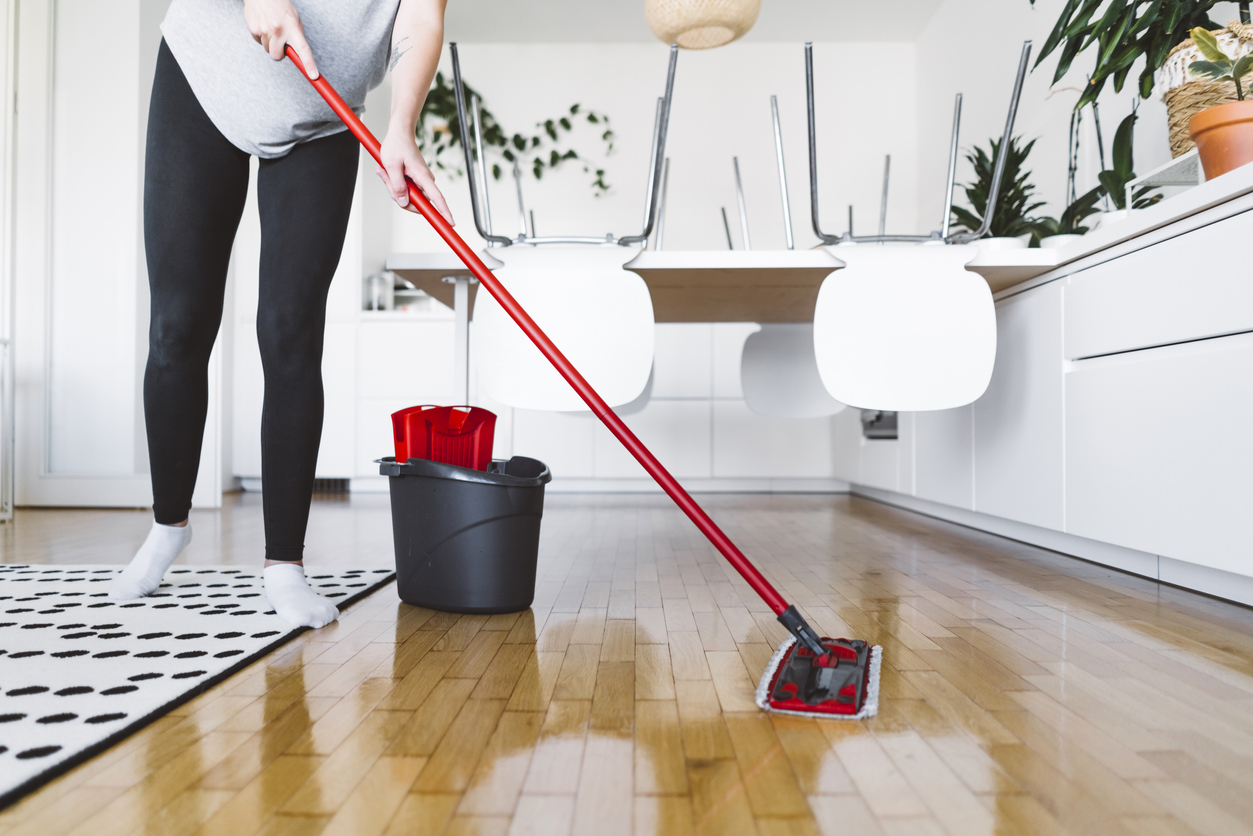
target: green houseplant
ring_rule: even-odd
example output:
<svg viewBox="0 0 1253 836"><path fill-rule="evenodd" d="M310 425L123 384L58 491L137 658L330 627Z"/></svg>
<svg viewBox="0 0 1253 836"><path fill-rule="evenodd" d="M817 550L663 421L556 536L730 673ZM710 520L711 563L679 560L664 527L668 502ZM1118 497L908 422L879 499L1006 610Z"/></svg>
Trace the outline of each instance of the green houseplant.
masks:
<svg viewBox="0 0 1253 836"><path fill-rule="evenodd" d="M1089 231L1090 227L1083 223L1090 217L1099 214L1098 203L1104 195L1104 186L1097 186L1074 200L1061 214L1058 218L1042 217L1038 219L1038 231L1041 237L1040 247L1058 246Z"/></svg>
<svg viewBox="0 0 1253 836"><path fill-rule="evenodd" d="M1189 64L1189 72L1192 76L1212 79L1218 82L1229 82L1234 86L1236 100L1204 109L1192 117L1188 127L1190 136L1197 147L1207 179L1211 179L1253 161L1253 101L1246 100L1242 81L1253 69L1253 52L1237 58L1228 55L1209 31L1197 27L1191 34L1196 47L1206 60Z"/></svg>
<svg viewBox="0 0 1253 836"><path fill-rule="evenodd" d="M1098 177L1102 188L1115 208L1112 212L1104 213L1098 223L1121 219L1126 216L1129 209L1142 209L1157 203L1162 199L1162 194L1151 194L1152 186L1141 186L1132 192L1130 205L1128 205L1126 187L1135 177L1133 151L1134 127L1138 117L1134 112L1123 119L1116 131L1112 149L1112 168L1101 172Z"/></svg>
<svg viewBox="0 0 1253 836"><path fill-rule="evenodd" d="M1010 239L1028 236L1033 245L1050 232L1031 214L1045 205L1034 199L1035 187L1030 181L1031 172L1022 169L1035 143L1035 139L1022 145L1020 136L1010 140L1000 194L989 229L989 237L999 239ZM975 180L963 188L971 209L953 205L952 212L957 227L973 232L980 228L987 210L996 156L1001 141L995 138L990 141L990 152L978 147L965 156L974 168Z"/></svg>
<svg viewBox="0 0 1253 836"><path fill-rule="evenodd" d="M485 153L496 153L510 164L517 163L539 180L546 171L553 170L570 161L582 162L584 172L592 176L592 187L598 196L610 188L603 168L594 168L573 148L563 146L580 122L590 125L598 134L606 155L612 153L614 137L608 116L582 107L577 103L570 106L566 113L537 123L535 134L507 133L489 109L480 106L482 140ZM461 135L454 90L440 71L436 77L419 117L415 132L419 147L431 167L455 175L462 175L459 152L452 157L453 162L446 162L442 155L453 150L460 152ZM493 178L499 180L503 172L502 166L495 162L490 166ZM463 85L467 102L479 94L468 85Z"/></svg>
<svg viewBox="0 0 1253 836"><path fill-rule="evenodd" d="M1253 69L1253 52L1236 59L1228 56L1214 36L1207 30L1197 27L1190 34L1198 49L1209 60L1193 62L1188 69L1193 76L1210 78L1219 81L1230 81L1234 86L1238 102L1246 98L1240 81Z"/></svg>
<svg viewBox="0 0 1253 836"><path fill-rule="evenodd" d="M1113 80L1115 90L1120 90L1142 56L1145 60L1139 72L1137 85L1141 97L1148 98L1154 87L1154 75L1163 65L1172 49L1187 38L1192 30L1201 27L1207 29L1218 28L1220 24L1210 19L1209 13L1220 0L1110 0L1106 6L1106 0L1067 0L1055 25L1041 49L1036 66L1055 51L1061 51L1053 82L1060 81L1079 55L1095 46L1095 60L1087 86L1077 103L1077 108L1095 101L1108 81ZM1249 22L1249 2L1241 2L1241 21Z"/></svg>

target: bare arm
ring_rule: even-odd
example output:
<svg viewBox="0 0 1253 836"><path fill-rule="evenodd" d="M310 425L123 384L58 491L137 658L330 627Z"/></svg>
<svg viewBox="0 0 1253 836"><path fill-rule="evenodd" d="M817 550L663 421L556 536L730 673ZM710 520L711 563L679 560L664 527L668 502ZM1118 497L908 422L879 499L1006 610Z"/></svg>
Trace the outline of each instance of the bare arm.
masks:
<svg viewBox="0 0 1253 836"><path fill-rule="evenodd" d="M377 171L399 206L417 212L409 203L405 178L412 180L447 220L452 221L446 202L434 184L433 177L417 148L414 132L420 112L435 74L443 44L443 20L446 0L401 0L393 28L391 49L392 95L389 127L382 145L383 166Z"/></svg>

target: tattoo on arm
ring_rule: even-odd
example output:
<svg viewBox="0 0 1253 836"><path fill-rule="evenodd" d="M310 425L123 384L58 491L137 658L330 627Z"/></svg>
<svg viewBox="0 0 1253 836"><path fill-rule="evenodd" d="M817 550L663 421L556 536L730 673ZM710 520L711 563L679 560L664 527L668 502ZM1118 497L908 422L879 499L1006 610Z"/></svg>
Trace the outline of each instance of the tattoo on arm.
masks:
<svg viewBox="0 0 1253 836"><path fill-rule="evenodd" d="M392 47L393 56L390 65L389 70L394 71L399 61L407 52L411 50L412 46L401 48L402 44L409 39L408 36L404 36L394 43Z"/></svg>

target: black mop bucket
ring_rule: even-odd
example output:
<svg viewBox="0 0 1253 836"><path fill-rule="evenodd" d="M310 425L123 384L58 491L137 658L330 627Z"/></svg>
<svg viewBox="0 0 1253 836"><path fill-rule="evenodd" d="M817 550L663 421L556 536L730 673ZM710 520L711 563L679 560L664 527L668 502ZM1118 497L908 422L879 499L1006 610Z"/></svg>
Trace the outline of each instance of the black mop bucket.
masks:
<svg viewBox="0 0 1253 836"><path fill-rule="evenodd" d="M506 460L492 460L486 472L417 458L400 465L391 457L380 460L380 473L389 477L398 592L404 602L437 610L460 613L502 613L526 610L533 602L545 482L552 480L548 467L538 460L519 456Z"/></svg>

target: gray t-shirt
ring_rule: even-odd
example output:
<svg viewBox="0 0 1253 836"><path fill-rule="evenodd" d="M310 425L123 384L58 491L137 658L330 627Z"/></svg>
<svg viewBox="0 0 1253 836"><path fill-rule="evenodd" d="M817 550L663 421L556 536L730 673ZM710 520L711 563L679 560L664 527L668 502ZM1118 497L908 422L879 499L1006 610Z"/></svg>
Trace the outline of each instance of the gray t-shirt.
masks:
<svg viewBox="0 0 1253 836"><path fill-rule="evenodd" d="M173 0L162 25L163 35L202 107L219 131L236 147L262 158L283 157L296 143L324 137L346 129L291 61L274 62L249 33L243 12L243 0ZM318 69L357 113L363 112L366 92L382 83L389 57L391 32L400 0L294 0Z"/></svg>

